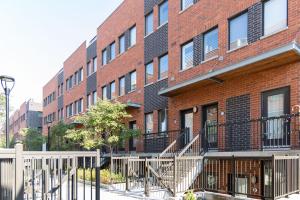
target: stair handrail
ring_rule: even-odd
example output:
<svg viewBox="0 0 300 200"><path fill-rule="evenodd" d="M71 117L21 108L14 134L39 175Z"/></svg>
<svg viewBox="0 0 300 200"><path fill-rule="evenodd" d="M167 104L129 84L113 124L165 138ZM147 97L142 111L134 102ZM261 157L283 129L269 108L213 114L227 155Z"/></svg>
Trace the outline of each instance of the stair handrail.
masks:
<svg viewBox="0 0 300 200"><path fill-rule="evenodd" d="M199 138L200 137L198 133L196 136L197 137L194 137L192 141L189 142L189 144L187 144L183 150L178 154L177 158L179 158L183 156L187 151Z"/></svg>

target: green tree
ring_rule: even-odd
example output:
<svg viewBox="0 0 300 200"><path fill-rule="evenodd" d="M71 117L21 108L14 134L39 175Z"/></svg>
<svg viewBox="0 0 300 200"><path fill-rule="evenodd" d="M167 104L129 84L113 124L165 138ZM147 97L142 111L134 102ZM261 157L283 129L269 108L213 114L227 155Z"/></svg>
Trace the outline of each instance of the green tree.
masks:
<svg viewBox="0 0 300 200"><path fill-rule="evenodd" d="M126 105L118 102L114 102L106 101L99 100L95 105L90 108L88 112L75 118L75 121L82 124L84 128L76 129L71 129L67 131L67 138L79 143L83 147L87 149L93 149L101 147L103 145L109 147L111 155L114 148L121 144L123 140L125 140L131 137L137 137L141 132L137 130L131 130L127 128L123 122L127 119L131 117L126 110Z"/></svg>
<svg viewBox="0 0 300 200"><path fill-rule="evenodd" d="M0 121L1 125L4 125L5 113L5 97L1 92L0 95ZM0 134L1 132L3 130L0 130Z"/></svg>
<svg viewBox="0 0 300 200"><path fill-rule="evenodd" d="M76 144L76 143L71 140L66 138L65 136L67 135L67 130L68 130L74 127L71 125L65 124L64 122L60 122L52 127L51 126L50 133L50 150L53 151L59 151L76 150L77 145Z"/></svg>
<svg viewBox="0 0 300 200"><path fill-rule="evenodd" d="M42 149L42 147L46 140L44 136L42 134L38 129L28 128L24 128L20 130L21 140L23 141L24 149L24 150L31 151L41 151Z"/></svg>

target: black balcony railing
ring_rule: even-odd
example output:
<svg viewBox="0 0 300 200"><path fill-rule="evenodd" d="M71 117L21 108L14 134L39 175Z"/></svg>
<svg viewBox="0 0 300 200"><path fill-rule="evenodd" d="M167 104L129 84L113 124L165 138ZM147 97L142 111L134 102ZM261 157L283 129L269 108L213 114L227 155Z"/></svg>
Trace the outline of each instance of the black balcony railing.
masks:
<svg viewBox="0 0 300 200"><path fill-rule="evenodd" d="M178 130L168 131L153 133L145 133L144 136L144 152L149 153L162 153L173 141L178 140L179 142L172 148L176 148L178 150L182 149L187 143L189 140L189 138L187 138L189 135L188 129L184 129L182 130Z"/></svg>
<svg viewBox="0 0 300 200"><path fill-rule="evenodd" d="M228 122L221 124L212 124L206 125L202 133L202 146L205 151L217 150L218 151L242 151L261 150L265 150L272 149L270 150L283 149L299 149L299 114L292 114L290 115L286 115L275 117L262 118L249 120L232 122Z"/></svg>

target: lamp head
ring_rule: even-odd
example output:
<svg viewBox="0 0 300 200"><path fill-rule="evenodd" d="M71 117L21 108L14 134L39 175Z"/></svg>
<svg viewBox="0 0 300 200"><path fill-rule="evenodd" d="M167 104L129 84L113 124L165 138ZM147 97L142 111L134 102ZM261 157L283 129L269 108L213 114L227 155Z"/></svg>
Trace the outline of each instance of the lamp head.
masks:
<svg viewBox="0 0 300 200"><path fill-rule="evenodd" d="M4 75L0 76L0 78L1 84L5 92L9 94L9 93L13 88L15 83L15 79L12 77Z"/></svg>

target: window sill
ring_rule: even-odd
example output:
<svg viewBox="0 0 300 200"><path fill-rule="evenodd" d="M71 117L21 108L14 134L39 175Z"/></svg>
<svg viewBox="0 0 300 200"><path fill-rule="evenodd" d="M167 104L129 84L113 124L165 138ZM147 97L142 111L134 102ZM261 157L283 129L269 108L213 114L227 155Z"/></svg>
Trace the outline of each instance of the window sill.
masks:
<svg viewBox="0 0 300 200"><path fill-rule="evenodd" d="M179 72L183 72L188 70L194 68L194 66L189 67L184 69L179 70Z"/></svg>
<svg viewBox="0 0 300 200"><path fill-rule="evenodd" d="M166 76L166 77L158 79L157 82L158 82L168 79L168 76Z"/></svg>
<svg viewBox="0 0 300 200"><path fill-rule="evenodd" d="M148 83L143 86L145 87L149 86L155 83L153 82L149 83Z"/></svg>
<svg viewBox="0 0 300 200"><path fill-rule="evenodd" d="M136 90L137 89L130 91L126 94L130 94L135 92Z"/></svg>
<svg viewBox="0 0 300 200"><path fill-rule="evenodd" d="M194 3L190 5L182 10L179 11L179 14L181 14L188 10L190 8L194 5Z"/></svg>
<svg viewBox="0 0 300 200"><path fill-rule="evenodd" d="M248 43L246 44L241 46L227 51L226 53L230 53L238 50L248 46L249 44Z"/></svg>
<svg viewBox="0 0 300 200"><path fill-rule="evenodd" d="M269 35L265 35L261 37L260 36L260 40L262 40L266 38L270 37L274 35L284 31L288 29L288 27L284 27L286 28L283 28L268 34Z"/></svg>
<svg viewBox="0 0 300 200"><path fill-rule="evenodd" d="M201 62L200 64L204 64L208 62L216 59L220 57L217 55L215 56L214 56L208 59Z"/></svg>
<svg viewBox="0 0 300 200"><path fill-rule="evenodd" d="M127 51L132 48L134 48L136 46L136 42L134 45L128 47ZM125 50L125 52L126 52L126 51Z"/></svg>

